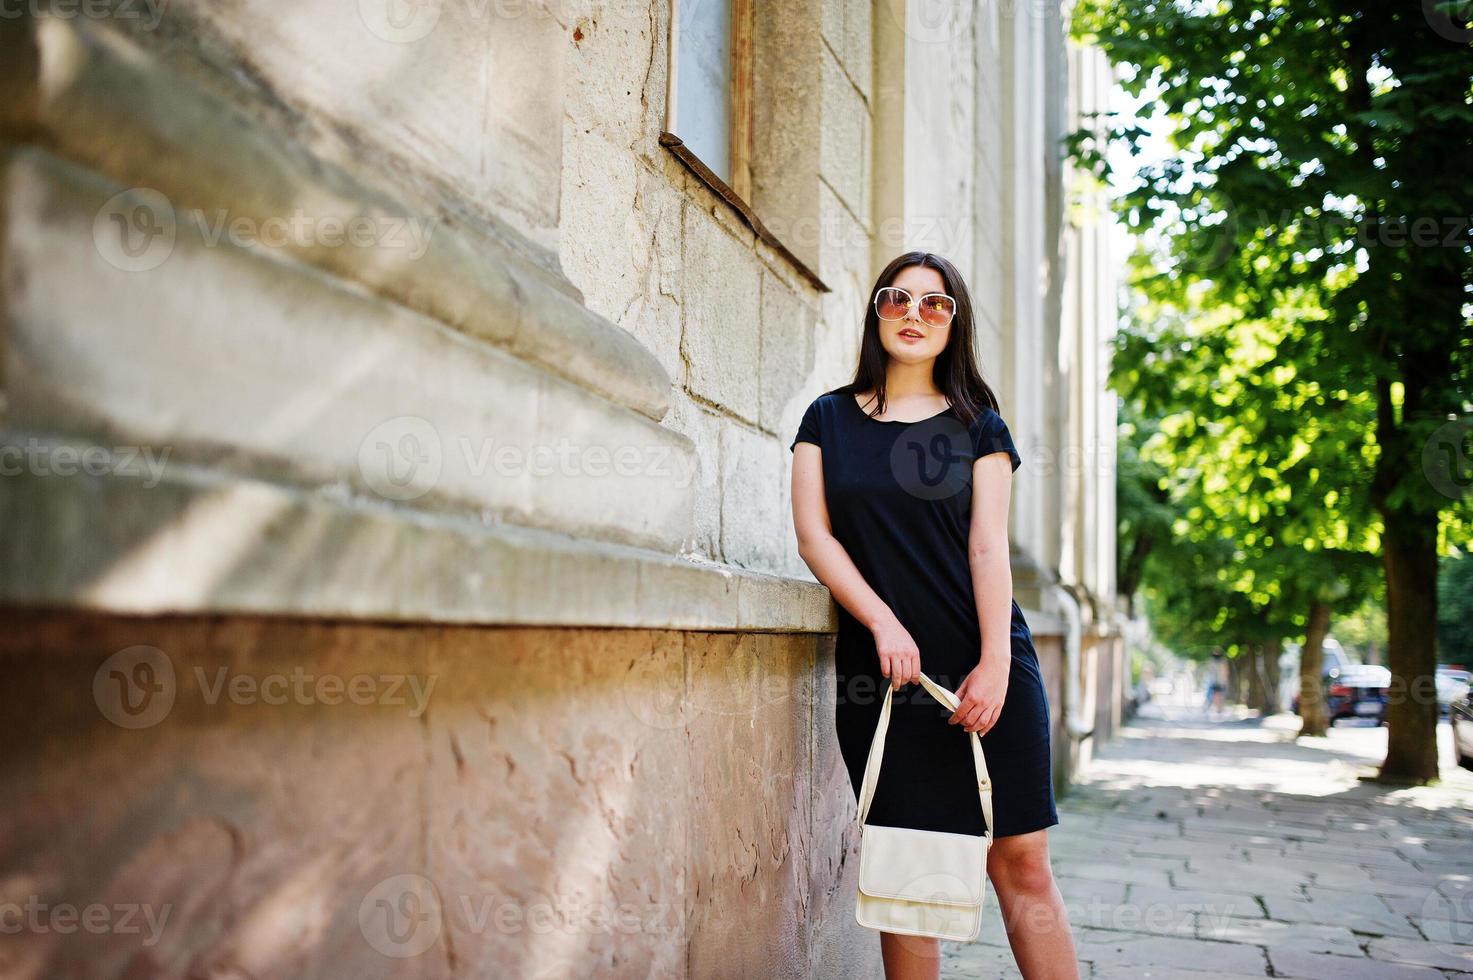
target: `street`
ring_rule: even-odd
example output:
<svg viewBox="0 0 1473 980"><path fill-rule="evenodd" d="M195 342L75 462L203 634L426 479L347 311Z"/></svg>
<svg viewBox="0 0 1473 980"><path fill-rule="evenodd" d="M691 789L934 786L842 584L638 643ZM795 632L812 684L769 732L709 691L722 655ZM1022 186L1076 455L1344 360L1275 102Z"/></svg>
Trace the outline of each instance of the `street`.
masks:
<svg viewBox="0 0 1473 980"><path fill-rule="evenodd" d="M1324 740L1293 741L1299 719L1286 713L1261 719L1231 707L1212 720L1192 705L1149 703L1094 760L1060 807L1061 824L1049 831L1054 872L1068 907L1084 978L1198 978L1264 977L1415 980L1473 976L1473 774L1455 766L1448 723L1439 725L1441 786L1394 790L1364 781L1385 753L1386 729L1357 721L1340 722ZM983 933L974 944L944 943L943 977L1017 977L993 890L989 888Z"/></svg>

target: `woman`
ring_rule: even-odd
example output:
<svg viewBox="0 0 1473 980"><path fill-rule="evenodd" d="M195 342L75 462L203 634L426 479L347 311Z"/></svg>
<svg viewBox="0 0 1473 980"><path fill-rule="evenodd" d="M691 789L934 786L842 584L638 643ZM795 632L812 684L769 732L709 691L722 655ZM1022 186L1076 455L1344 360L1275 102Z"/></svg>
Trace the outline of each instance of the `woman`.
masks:
<svg viewBox="0 0 1473 980"><path fill-rule="evenodd" d="M856 798L887 682L894 690L885 754L867 823L974 834L985 832L967 732L979 732L993 784L994 828L987 868L1018 967L1026 978L1070 978L1079 976L1064 904L1051 873L1045 830L1058 822L1051 778L1048 705L1029 629L1012 594L1007 528L1011 473L1022 463L992 391L975 368L972 306L961 276L948 260L927 252L906 252L887 265L871 290L855 379L810 403L793 444L793 512L800 554L840 607L836 655L836 734ZM939 939L881 933L882 954L888 979L936 977L939 966ZM960 708L951 713L916 683L920 671L959 696Z"/></svg>

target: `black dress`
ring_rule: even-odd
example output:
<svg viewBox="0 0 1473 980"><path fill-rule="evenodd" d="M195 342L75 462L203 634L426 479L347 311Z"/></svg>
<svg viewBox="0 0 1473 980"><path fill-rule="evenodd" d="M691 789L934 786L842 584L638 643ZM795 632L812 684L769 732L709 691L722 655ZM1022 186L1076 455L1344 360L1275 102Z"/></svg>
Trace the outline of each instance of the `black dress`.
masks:
<svg viewBox="0 0 1473 980"><path fill-rule="evenodd" d="M870 419L853 394L843 390L824 393L809 405L790 450L803 440L822 447L825 498L833 532L868 583L890 607L918 645L922 672L953 692L980 660L980 631L967 552L970 521L972 461L983 455L1005 451L1015 471L1022 461L1002 416L986 408L967 426L953 408L915 423ZM896 690L881 771L867 821L876 824L973 834L985 832L968 738L962 726L947 724L950 711L915 682ZM995 838L1034 831L1059 823L1051 775L1049 707L1031 632L1015 599L1011 605L1011 668L1004 706L982 743L993 785ZM872 633L840 605L836 650L836 734L856 800L885 689Z"/></svg>

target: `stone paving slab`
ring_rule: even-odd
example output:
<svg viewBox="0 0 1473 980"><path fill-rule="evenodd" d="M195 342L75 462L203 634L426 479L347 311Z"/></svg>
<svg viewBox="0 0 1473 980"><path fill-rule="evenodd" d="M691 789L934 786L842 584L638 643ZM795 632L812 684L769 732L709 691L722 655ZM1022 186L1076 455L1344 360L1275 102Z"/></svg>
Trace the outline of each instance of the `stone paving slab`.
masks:
<svg viewBox="0 0 1473 980"><path fill-rule="evenodd" d="M1268 954L1275 976L1316 980L1444 980L1444 975L1436 970L1418 966L1410 966L1377 961L1364 957L1350 957L1307 952L1281 948L1270 950Z"/></svg>
<svg viewBox="0 0 1473 980"><path fill-rule="evenodd" d="M1326 739L1296 739L1297 719L1282 715L1258 720L1241 711L1220 720L1205 720L1194 708L1147 705L1114 741L1098 750L1088 772L1059 802L1061 823L1049 832L1052 864L1068 910L1082 976L1088 980L1221 980L1268 976L1344 980L1473 980L1473 775L1454 766L1445 724L1441 782L1433 787L1392 788L1366 780L1384 755L1385 731L1364 726L1334 728ZM1018 977L992 888L981 937L973 944L944 943L943 977Z"/></svg>
<svg viewBox="0 0 1473 980"><path fill-rule="evenodd" d="M1056 875L1056 882L1066 904L1089 905L1116 905L1124 903L1128 886L1124 881L1114 882L1070 877L1066 874L1067 868L1059 871Z"/></svg>
<svg viewBox="0 0 1473 980"><path fill-rule="evenodd" d="M942 977L958 980L995 980L1000 977L1019 977L1012 954L1004 939L1002 946L985 944L980 937L977 942L966 945L943 943L943 955L940 973ZM987 932L984 927L983 939Z"/></svg>
<svg viewBox="0 0 1473 980"><path fill-rule="evenodd" d="M1235 894L1258 895L1267 890L1286 893L1291 893L1316 881L1307 870L1284 865L1279 861L1260 860L1252 862L1216 863L1210 868L1197 871L1197 861L1192 861L1192 870L1171 874L1173 887L1200 890L1216 890Z"/></svg>
<svg viewBox="0 0 1473 980"><path fill-rule="evenodd" d="M1469 972L1473 972L1473 946L1442 944L1398 938L1373 939L1367 946L1367 953L1371 958L1406 964L1418 965Z"/></svg>
<svg viewBox="0 0 1473 980"><path fill-rule="evenodd" d="M1172 875L1166 866L1157 867L1137 865L1138 859L1133 859L1130 865L1102 863L1091 863L1071 860L1058 862L1057 874L1071 877L1123 883L1156 885L1168 888L1171 884ZM1172 871L1184 873L1184 862L1174 861L1170 863Z"/></svg>
<svg viewBox="0 0 1473 980"><path fill-rule="evenodd" d="M1127 893L1131 902L1147 907L1157 906L1182 909L1219 915L1230 915L1244 917L1264 917L1266 913L1254 894L1245 894L1223 891L1209 891L1184 888L1159 888L1132 885Z"/></svg>
<svg viewBox="0 0 1473 980"><path fill-rule="evenodd" d="M1473 926L1467 921L1450 921L1440 918L1415 917L1411 918L1414 925L1431 943L1452 946L1460 946L1473 949Z"/></svg>
<svg viewBox="0 0 1473 980"><path fill-rule="evenodd" d="M1447 882L1437 880L1437 876L1428 874L1433 880L1427 889L1419 893L1383 893L1379 895L1384 904L1396 912L1413 917L1441 918L1459 922L1463 927L1463 933L1473 932L1473 904L1469 904L1473 896L1465 892L1457 897L1455 904L1449 904L1444 897L1448 894Z"/></svg>
<svg viewBox="0 0 1473 980"><path fill-rule="evenodd" d="M1360 939L1348 927L1307 923L1293 923L1261 918L1254 919L1204 913L1197 915L1197 937L1206 940L1241 943L1266 947L1285 947L1311 952L1358 956L1362 954Z"/></svg>
<svg viewBox="0 0 1473 980"><path fill-rule="evenodd" d="M1238 973L1208 972L1165 967L1145 967L1138 965L1128 965L1113 967L1096 966L1092 973L1081 974L1091 980L1240 980L1251 977L1257 980L1265 975L1261 972Z"/></svg>
<svg viewBox="0 0 1473 980"><path fill-rule="evenodd" d="M1344 924L1355 931L1376 935L1390 935L1417 936L1414 927L1402 916L1392 912L1378 896L1347 891L1319 890L1310 890L1311 897L1306 898L1284 895L1265 895L1264 899L1268 917L1280 921L1313 923L1324 922Z"/></svg>
<svg viewBox="0 0 1473 980"><path fill-rule="evenodd" d="M1071 925L1077 929L1096 929L1101 931L1159 935L1191 940L1198 938L1198 913L1189 908L1170 905L1144 905L1132 902L1111 904L1087 904L1066 902Z"/></svg>
<svg viewBox="0 0 1473 980"><path fill-rule="evenodd" d="M1269 846L1240 839L1202 838L1182 838L1151 841L1141 843L1132 848L1132 854L1184 858L1189 860L1195 858L1217 858L1227 860L1268 860L1283 853L1281 846Z"/></svg>
<svg viewBox="0 0 1473 980"><path fill-rule="evenodd" d="M1180 969L1194 969L1207 965L1230 972L1264 975L1266 962L1264 950L1248 944L1206 943L1198 940L1083 928L1075 931L1076 946L1081 960L1097 966L1112 968L1124 966L1170 967Z"/></svg>
<svg viewBox="0 0 1473 980"><path fill-rule="evenodd" d="M1283 855L1291 859L1312 861L1321 865L1336 864L1347 866L1399 871L1420 871L1415 863L1401 856L1385 841L1385 850L1367 851L1363 849L1317 845L1289 846Z"/></svg>

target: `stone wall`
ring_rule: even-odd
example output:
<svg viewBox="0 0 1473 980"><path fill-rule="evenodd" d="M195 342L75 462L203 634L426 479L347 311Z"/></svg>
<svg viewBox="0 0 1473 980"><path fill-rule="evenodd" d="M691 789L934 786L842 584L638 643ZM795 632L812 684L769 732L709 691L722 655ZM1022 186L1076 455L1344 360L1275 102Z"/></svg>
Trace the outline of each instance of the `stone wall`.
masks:
<svg viewBox="0 0 1473 980"><path fill-rule="evenodd" d="M402 626L248 617L130 617L12 614L0 643L5 752L0 761L4 901L25 908L40 926L0 934L5 976L404 976L447 977L856 976L872 971L877 946L853 942L854 831L848 778L818 719L833 709L832 639L810 634ZM64 931L66 908L100 910L117 929Z"/></svg>
<svg viewBox="0 0 1473 980"><path fill-rule="evenodd" d="M765 237L665 145L671 4L239 1L110 2L34 6L0 21L0 600L6 614L5 804L0 805L0 902L172 911L158 944L120 928L64 933L48 924L0 937L5 976L372 975L856 976L877 970L878 942L853 922L853 798L828 723L834 606L795 553L787 446L810 399L851 376L871 277L898 251L924 247L948 255L969 278L979 318L978 356L1025 456L1013 488L1014 578L1049 685L1060 793L1099 719L1082 635L1110 634L1113 476L1058 468L1071 449L1114 426L1099 367L1113 298L1098 243L1066 222L1056 136L1101 88L1069 89L1058 15L1021 4L956 5L941 21L925 3L806 0L764 9L753 25L752 205ZM487 906L536 915L550 896L580 914L630 906L644 924L624 932L486 926ZM329 703L357 676L436 682L427 705ZM280 684L307 674L329 685L275 704ZM162 717L137 725L160 701L166 667L174 703ZM243 685L238 696L208 693L220 670Z"/></svg>

